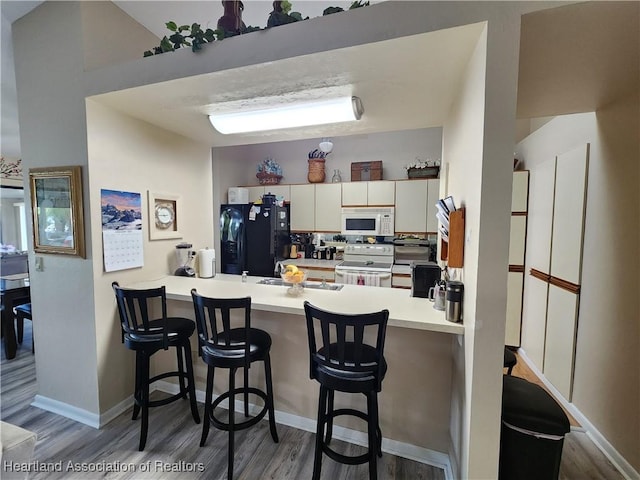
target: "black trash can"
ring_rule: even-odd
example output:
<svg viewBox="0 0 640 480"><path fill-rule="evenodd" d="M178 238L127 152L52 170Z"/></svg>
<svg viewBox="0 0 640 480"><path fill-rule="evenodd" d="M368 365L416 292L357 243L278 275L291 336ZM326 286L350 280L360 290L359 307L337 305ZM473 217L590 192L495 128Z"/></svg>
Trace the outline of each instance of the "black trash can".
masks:
<svg viewBox="0 0 640 480"><path fill-rule="evenodd" d="M568 417L552 396L541 387L522 378L503 375L502 426L501 430L499 480L554 480L558 479L564 438L571 428Z"/></svg>

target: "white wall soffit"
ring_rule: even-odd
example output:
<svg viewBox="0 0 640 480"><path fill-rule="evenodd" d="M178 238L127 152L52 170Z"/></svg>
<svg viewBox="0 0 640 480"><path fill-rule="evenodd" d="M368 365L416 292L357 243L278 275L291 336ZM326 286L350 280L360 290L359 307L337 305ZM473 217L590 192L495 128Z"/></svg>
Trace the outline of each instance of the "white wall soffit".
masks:
<svg viewBox="0 0 640 480"><path fill-rule="evenodd" d="M483 27L481 23L373 43L225 70L98 95L90 98L126 114L209 145L222 146L292 140L316 137L361 134L442 126L447 115L462 74ZM222 136L212 128L207 118L208 106L218 103L244 101L259 97L270 97L314 89L341 89L352 84L351 94L360 97L365 107L365 113L360 121L352 124L303 128L284 131ZM194 55L185 51L163 55ZM224 41L248 40L250 34L240 39L232 38ZM258 36L270 32L256 34L256 39L266 41Z"/></svg>

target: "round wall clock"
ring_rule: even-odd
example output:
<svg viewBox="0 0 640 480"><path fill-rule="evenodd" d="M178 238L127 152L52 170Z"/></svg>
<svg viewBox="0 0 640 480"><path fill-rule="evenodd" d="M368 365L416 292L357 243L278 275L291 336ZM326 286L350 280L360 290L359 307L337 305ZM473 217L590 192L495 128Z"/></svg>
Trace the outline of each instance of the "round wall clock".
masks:
<svg viewBox="0 0 640 480"><path fill-rule="evenodd" d="M167 229L171 228L174 224L175 220L175 206L173 202L157 201L155 207L155 224L157 228L163 229Z"/></svg>

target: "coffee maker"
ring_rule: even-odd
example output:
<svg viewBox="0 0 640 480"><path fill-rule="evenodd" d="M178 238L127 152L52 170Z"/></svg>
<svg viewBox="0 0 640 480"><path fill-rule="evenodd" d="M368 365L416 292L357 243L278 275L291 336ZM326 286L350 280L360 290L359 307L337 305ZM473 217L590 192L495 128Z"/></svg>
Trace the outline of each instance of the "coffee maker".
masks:
<svg viewBox="0 0 640 480"><path fill-rule="evenodd" d="M411 296L414 297L429 298L430 296L429 291L441 280L441 270L438 264L432 262L415 260L411 264Z"/></svg>
<svg viewBox="0 0 640 480"><path fill-rule="evenodd" d="M195 271L190 265L192 261L196 254L196 252L192 250L192 244L184 242L176 245L176 256L178 267L173 274L176 276L195 277Z"/></svg>

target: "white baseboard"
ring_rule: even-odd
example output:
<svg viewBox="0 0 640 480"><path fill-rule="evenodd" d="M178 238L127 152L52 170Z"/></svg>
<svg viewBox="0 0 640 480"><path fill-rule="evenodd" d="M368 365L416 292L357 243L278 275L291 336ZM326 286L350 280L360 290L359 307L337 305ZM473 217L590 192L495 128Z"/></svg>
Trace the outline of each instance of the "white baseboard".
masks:
<svg viewBox="0 0 640 480"><path fill-rule="evenodd" d="M133 395L132 395L127 398L105 412L100 415L100 428L101 428L108 423L123 413L128 409L132 407L134 402Z"/></svg>
<svg viewBox="0 0 640 480"><path fill-rule="evenodd" d="M125 399L104 413L99 415L41 395L36 395L31 405L79 422L97 429L102 427L131 407L133 402L133 397ZM453 478L449 456L444 453L389 439L383 438L382 448L384 452L443 469L448 480ZM316 420L275 410L275 418L277 423L310 432L315 432L316 426ZM368 443L367 435L363 432L334 425L333 432L333 438L366 447ZM178 385L164 381L158 381L152 387L152 391L158 390L170 394L176 394L179 390ZM205 392L196 389L196 397L199 402L204 403ZM237 400L235 410L239 412L243 412L243 404ZM262 408L251 404L251 412L256 413ZM229 405L222 401L221 406Z"/></svg>
<svg viewBox="0 0 640 480"><path fill-rule="evenodd" d="M447 454L390 439L383 438L382 445L382 450L386 453L398 456L443 469L448 480L452 480L450 460ZM277 423L313 433L316 431L316 419L307 418L276 410L275 419ZM362 446L368 446L368 438L365 433L336 425L333 426L333 438ZM155 384L157 390L170 394L178 393L179 389L177 384L158 380ZM204 404L205 392L196 389L196 399ZM241 401L236 401L235 411L242 412L244 407ZM250 410L255 414L262 408L252 404ZM227 407L228 403L222 401L221 406Z"/></svg>
<svg viewBox="0 0 640 480"><path fill-rule="evenodd" d="M99 415L77 407L40 395L36 395L31 405L32 406L54 413L84 424L97 429L100 428L100 417Z"/></svg>
<svg viewBox="0 0 640 480"><path fill-rule="evenodd" d="M575 430L585 431L594 443L603 453L623 476L628 480L640 480L640 475L612 445L608 441L587 418L574 404L567 401L560 393L546 378L542 373L527 356L522 348L518 349L519 356L553 394L554 396L562 405L580 424L581 428L571 428Z"/></svg>

